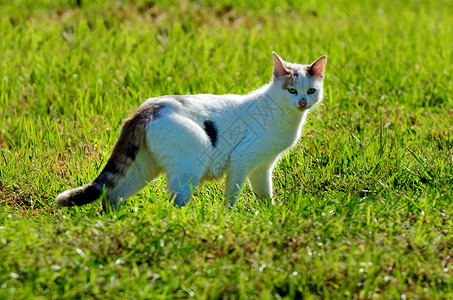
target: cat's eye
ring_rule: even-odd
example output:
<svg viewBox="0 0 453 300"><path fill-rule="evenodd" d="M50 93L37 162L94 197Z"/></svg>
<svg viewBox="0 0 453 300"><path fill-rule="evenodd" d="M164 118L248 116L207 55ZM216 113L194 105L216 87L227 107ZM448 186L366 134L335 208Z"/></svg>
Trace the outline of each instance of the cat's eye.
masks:
<svg viewBox="0 0 453 300"><path fill-rule="evenodd" d="M298 92L297 91L295 88L288 88L288 92L292 94L296 94L296 96Z"/></svg>
<svg viewBox="0 0 453 300"><path fill-rule="evenodd" d="M311 88L307 90L307 94L312 94L316 92L316 89L315 88Z"/></svg>

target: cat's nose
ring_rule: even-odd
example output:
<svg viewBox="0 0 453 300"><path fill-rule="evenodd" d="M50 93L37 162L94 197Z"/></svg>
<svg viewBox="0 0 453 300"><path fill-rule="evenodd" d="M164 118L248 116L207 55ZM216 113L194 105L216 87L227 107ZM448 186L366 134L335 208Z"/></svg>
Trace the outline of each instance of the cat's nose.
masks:
<svg viewBox="0 0 453 300"><path fill-rule="evenodd" d="M300 99L299 102L300 107L305 107L307 104L307 100L305 99Z"/></svg>

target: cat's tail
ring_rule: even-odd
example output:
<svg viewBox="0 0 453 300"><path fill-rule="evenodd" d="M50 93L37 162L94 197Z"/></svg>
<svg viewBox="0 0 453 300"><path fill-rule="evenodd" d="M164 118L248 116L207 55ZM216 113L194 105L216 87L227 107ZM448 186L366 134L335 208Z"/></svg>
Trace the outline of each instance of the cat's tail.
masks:
<svg viewBox="0 0 453 300"><path fill-rule="evenodd" d="M92 182L83 186L63 192L57 196L56 203L62 206L78 206L90 203L100 198L104 191L108 198L109 191L113 191L121 179L126 175L127 171L134 162L139 150L145 139L145 124L153 117L143 113L138 112L126 121L122 129L120 136L106 165L98 177Z"/></svg>
<svg viewBox="0 0 453 300"><path fill-rule="evenodd" d="M102 195L103 187L101 187L95 182L93 182L74 189L67 190L59 194L56 199L56 203L62 206L71 206L78 205L78 206L90 203L98 199Z"/></svg>

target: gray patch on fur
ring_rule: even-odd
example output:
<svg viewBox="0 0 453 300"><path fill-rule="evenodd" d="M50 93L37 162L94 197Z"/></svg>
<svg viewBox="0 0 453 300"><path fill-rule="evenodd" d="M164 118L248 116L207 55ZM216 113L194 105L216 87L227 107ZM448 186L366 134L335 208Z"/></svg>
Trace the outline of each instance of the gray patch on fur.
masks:
<svg viewBox="0 0 453 300"><path fill-rule="evenodd" d="M144 121L146 124L156 118L160 117L159 113L161 109L165 107L165 106L162 102L156 101L148 101L141 105L138 109L136 113L129 119L134 122L141 123Z"/></svg>
<svg viewBox="0 0 453 300"><path fill-rule="evenodd" d="M174 99L183 105L186 105L187 103L187 98L184 96L178 95L174 95L176 96L172 96L173 98Z"/></svg>

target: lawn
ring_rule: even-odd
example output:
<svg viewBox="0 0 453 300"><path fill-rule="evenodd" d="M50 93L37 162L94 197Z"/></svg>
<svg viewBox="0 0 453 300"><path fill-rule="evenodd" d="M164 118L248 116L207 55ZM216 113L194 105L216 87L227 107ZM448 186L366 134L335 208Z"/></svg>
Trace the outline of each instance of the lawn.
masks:
<svg viewBox="0 0 453 300"><path fill-rule="evenodd" d="M15 0L0 2L0 299L90 299L237 298L241 299L318 298L400 299L453 298L453 0L406 1L313 1L277 0L263 1L222 0L188 1L87 1ZM86 206L67 209L53 203L58 192L90 182L101 172L119 134L122 123L147 98L166 94L227 93L247 93L270 81L272 74L272 50L290 62L307 63L327 54L324 103L311 112L299 143L283 157L273 173L275 204L257 200L246 185L234 209L225 208L221 199L224 181L212 182L198 189L187 207L175 208L167 200L165 176L155 181L112 213L102 214L99 201Z"/></svg>

